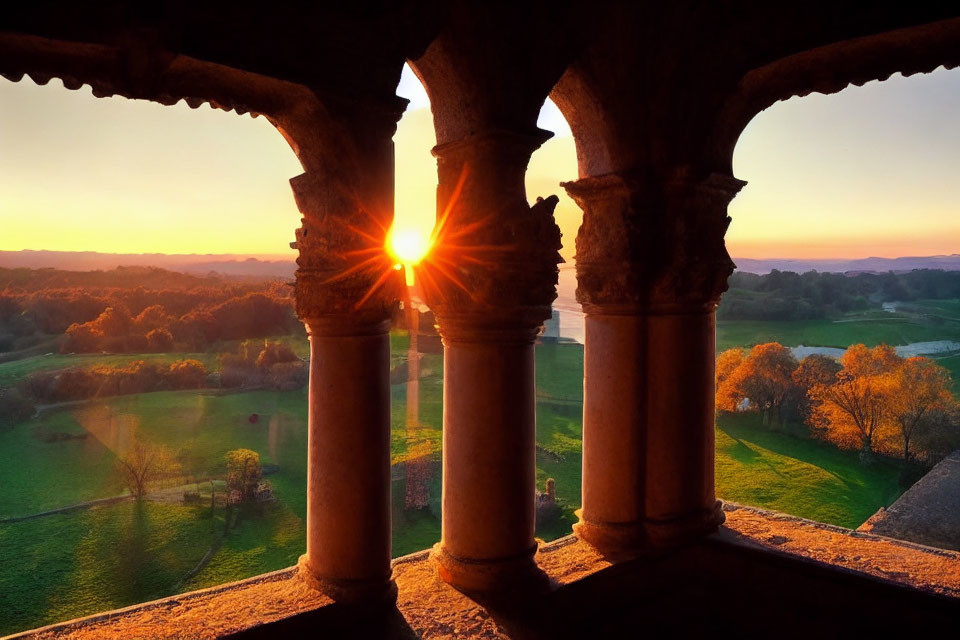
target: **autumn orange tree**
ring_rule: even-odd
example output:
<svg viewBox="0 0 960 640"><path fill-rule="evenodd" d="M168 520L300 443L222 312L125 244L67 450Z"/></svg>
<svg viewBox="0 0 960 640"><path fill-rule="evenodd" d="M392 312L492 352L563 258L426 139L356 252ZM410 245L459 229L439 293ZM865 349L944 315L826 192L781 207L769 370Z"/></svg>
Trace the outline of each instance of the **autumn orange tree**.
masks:
<svg viewBox="0 0 960 640"><path fill-rule="evenodd" d="M953 397L950 391L951 379L948 371L928 358L913 357L907 359L888 376L887 409L891 421L898 431L903 447L903 459L909 461L911 457L911 442L920 429L927 425L927 419L934 411L947 409L953 403Z"/></svg>
<svg viewBox="0 0 960 640"><path fill-rule="evenodd" d="M837 381L837 375L841 369L840 363L834 358L820 354L811 354L802 359L791 375L792 380L796 386L796 408L798 416L807 422L811 419L812 407L810 397L810 391L819 385L830 385Z"/></svg>
<svg viewBox="0 0 960 640"><path fill-rule="evenodd" d="M848 348L841 360L842 368L833 384L818 384L811 390L810 396L815 405L813 421L826 427L827 438L842 447L855 443L860 447L862 461L872 458L875 438L885 424L888 413L888 399L892 382L890 378L903 362L892 348L886 345L880 345L871 349L861 343Z"/></svg>
<svg viewBox="0 0 960 640"><path fill-rule="evenodd" d="M733 402L737 404L744 398L754 407L762 412L764 425L770 425L771 413L775 413L778 426L783 424L783 407L795 387L791 376L798 364L790 349L774 342L755 345L736 367L731 370L724 380L722 388L718 390L719 399L726 403ZM723 362L725 368L731 366L733 362Z"/></svg>
<svg viewBox="0 0 960 640"><path fill-rule="evenodd" d="M717 410L731 412L736 411L743 399L741 391L736 384L736 381L731 379L731 375L742 363L745 357L745 351L740 348L734 348L723 352L716 358L715 369L715 402Z"/></svg>

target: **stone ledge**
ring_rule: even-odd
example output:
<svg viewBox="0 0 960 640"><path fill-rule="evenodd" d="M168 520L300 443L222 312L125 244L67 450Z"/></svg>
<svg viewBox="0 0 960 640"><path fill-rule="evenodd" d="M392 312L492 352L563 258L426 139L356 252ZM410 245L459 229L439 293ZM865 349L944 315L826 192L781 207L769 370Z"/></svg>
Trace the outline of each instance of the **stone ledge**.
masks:
<svg viewBox="0 0 960 640"><path fill-rule="evenodd" d="M310 589L296 577L296 568L289 568L245 580L187 593L52 625L35 630L9 636L7 640L26 638L41 640L65 638L88 640L107 638L194 638L201 639L216 638L248 628L253 625L267 623L330 604L330 599Z"/></svg>
<svg viewBox="0 0 960 640"><path fill-rule="evenodd" d="M960 552L945 550L817 522L793 516L727 502L723 505L726 516L724 528L736 534L735 540L863 573L924 591L960 598Z"/></svg>
<svg viewBox="0 0 960 640"><path fill-rule="evenodd" d="M399 592L396 609L381 616L384 626L360 632L356 629L378 615L350 613L307 587L292 568L205 590L189 593L23 633L10 638L38 640L88 640L112 638L255 638L296 637L308 631L330 637L450 638L503 638L527 636L516 631L539 625L552 631L542 637L564 637L574 629L593 629L598 620L614 634L659 614L675 621L674 607L711 593L716 606L724 606L724 593L733 591L727 583L740 587L745 575L761 581L796 575L803 585L804 563L827 575L833 589L880 588L892 602L912 593L917 596L916 613L928 605L960 611L960 554L884 538L749 507L726 504L727 524L705 542L682 550L615 566L589 545L571 536L541 546L535 558L555 587L549 597L518 597L518 604L479 602L441 582L426 550L393 561ZM696 583L699 575L708 576L705 584ZM757 556L768 571L757 569ZM842 568L830 579L831 568ZM751 588L765 591L762 583Z"/></svg>

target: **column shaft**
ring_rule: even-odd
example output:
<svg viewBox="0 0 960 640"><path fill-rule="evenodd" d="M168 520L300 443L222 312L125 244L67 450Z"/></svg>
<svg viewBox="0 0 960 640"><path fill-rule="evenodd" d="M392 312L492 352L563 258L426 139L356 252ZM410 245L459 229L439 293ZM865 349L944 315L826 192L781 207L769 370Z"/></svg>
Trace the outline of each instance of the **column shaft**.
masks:
<svg viewBox="0 0 960 640"><path fill-rule="evenodd" d="M391 581L390 444L389 339L385 322L372 329L369 335L331 335L312 329L309 398L307 549L302 565L317 587L340 599L365 599L391 595L393 588Z"/></svg>
<svg viewBox="0 0 960 640"><path fill-rule="evenodd" d="M535 434L535 393L533 344L501 344L493 343L447 344L445 351L444 387L443 487L443 548L452 557L494 562L532 556L534 550Z"/></svg>
<svg viewBox="0 0 960 640"><path fill-rule="evenodd" d="M579 535L602 549L626 549L654 545L682 536L688 530L698 531L718 524L714 492L713 455L714 433L713 396L713 313L673 315L607 315L593 312L587 316L584 373L583 503L580 523L575 527Z"/></svg>

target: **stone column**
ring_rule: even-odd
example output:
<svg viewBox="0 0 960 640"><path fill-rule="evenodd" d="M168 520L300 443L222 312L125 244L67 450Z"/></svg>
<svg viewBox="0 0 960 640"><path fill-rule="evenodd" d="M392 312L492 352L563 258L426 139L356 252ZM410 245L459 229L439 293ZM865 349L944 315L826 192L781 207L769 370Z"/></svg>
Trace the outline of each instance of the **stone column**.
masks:
<svg viewBox="0 0 960 640"><path fill-rule="evenodd" d="M679 173L662 180L615 174L587 178L563 185L586 213L577 241L578 298L586 314L584 378L583 460L582 507L575 534L612 556L632 556L649 549L674 545L714 530L724 519L714 491L714 401L715 309L733 266L722 241L729 221L725 207L744 183L729 176Z"/></svg>
<svg viewBox="0 0 960 640"><path fill-rule="evenodd" d="M535 564L535 414L534 341L555 297L561 236L552 218L555 196L529 207L524 190L524 173L531 153L545 140L544 132L521 133L492 131L437 147L440 211L449 211L449 217L441 217L442 231L421 280L430 306L434 308L444 345L444 392L442 538L434 553L442 579L463 590L486 592L504 589L504 585L529 586L546 580Z"/></svg>
<svg viewBox="0 0 960 640"><path fill-rule="evenodd" d="M310 367L307 520L307 552L300 560L301 575L314 587L343 602L393 601L397 593L391 577L390 431L389 338L390 304L397 297L399 284L381 242L393 210L371 210L347 189L307 173L290 180L299 209L304 214L303 225L298 231L297 312L309 331L311 350Z"/></svg>

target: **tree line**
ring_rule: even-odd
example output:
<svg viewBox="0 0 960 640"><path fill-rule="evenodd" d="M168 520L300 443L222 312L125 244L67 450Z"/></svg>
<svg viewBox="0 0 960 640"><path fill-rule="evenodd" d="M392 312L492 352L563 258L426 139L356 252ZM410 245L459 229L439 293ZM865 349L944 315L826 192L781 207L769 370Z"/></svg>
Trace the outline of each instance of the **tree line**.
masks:
<svg viewBox="0 0 960 640"><path fill-rule="evenodd" d="M59 347L64 352L131 352L198 351L217 341L285 334L301 327L294 314L293 289L278 280L243 280L213 276L203 278L147 267L126 267L104 272L72 272L47 269L0 269L0 352L29 348L47 337L65 335Z"/></svg>
<svg viewBox="0 0 960 640"><path fill-rule="evenodd" d="M828 441L842 448L859 449L862 460L867 461L877 454L933 463L960 446L960 405L951 390L952 382L948 371L929 358L919 357L902 358L888 344L869 348L862 344L850 346L839 360L823 355L810 355L798 361L789 348L773 342L757 345L750 349L731 349L719 354L716 363L716 407L721 412L753 411L761 413L763 425L773 428L786 428L790 423L803 425L806 435Z"/></svg>
<svg viewBox="0 0 960 640"><path fill-rule="evenodd" d="M289 345L280 342L266 341L258 344L254 341L243 341L234 352L221 353L218 358L218 369L212 370L199 360L183 359L169 363L139 360L116 366L95 365L34 372L13 388L0 388L0 429L12 426L30 419L35 413L37 405L86 400L95 398L160 391L211 388L267 389L289 391L303 388L308 382L308 364L299 358Z"/></svg>
<svg viewBox="0 0 960 640"><path fill-rule="evenodd" d="M717 317L721 320L759 320L772 321L826 318L848 312L880 307L885 302L927 299L951 299L960 297L960 272L931 269L920 269L902 273L862 273L850 274L810 271L801 274L773 269L769 274L763 275L737 271L728 279L729 287L718 308Z"/></svg>

